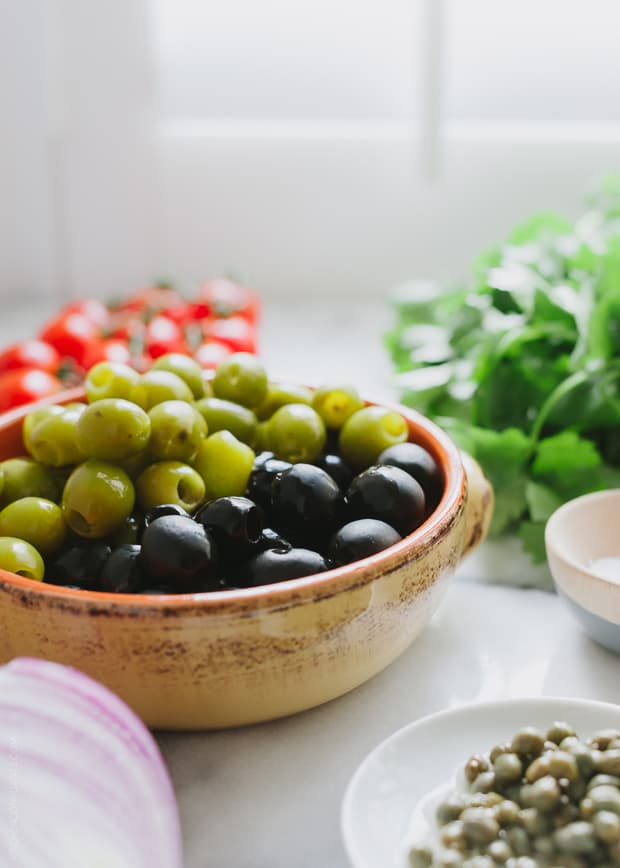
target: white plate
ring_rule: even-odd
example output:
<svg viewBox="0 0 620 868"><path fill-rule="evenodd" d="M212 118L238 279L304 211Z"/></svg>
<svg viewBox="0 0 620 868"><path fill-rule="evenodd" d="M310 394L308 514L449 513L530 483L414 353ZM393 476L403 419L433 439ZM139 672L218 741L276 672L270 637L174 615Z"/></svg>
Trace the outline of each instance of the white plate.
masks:
<svg viewBox="0 0 620 868"><path fill-rule="evenodd" d="M343 802L341 822L346 851L353 868L407 868L407 832L413 810L420 799L438 786L450 780L471 754L487 751L496 744L507 740L522 726L531 725L545 730L556 720L566 721L574 727L579 735L585 737L603 727L620 727L620 706L586 700L555 698L532 698L470 705L432 715L415 722L398 731L374 749L360 765L349 783Z"/></svg>

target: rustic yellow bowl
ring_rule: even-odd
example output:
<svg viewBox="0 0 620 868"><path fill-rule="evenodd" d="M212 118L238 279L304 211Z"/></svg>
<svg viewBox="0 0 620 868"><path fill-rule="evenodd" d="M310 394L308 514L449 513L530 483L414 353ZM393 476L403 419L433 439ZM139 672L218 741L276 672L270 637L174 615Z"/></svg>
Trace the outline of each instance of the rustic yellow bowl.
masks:
<svg viewBox="0 0 620 868"><path fill-rule="evenodd" d="M262 587L189 595L140 596L75 590L37 582L0 570L0 664L18 656L42 657L77 667L115 690L151 727L167 729L221 728L268 720L313 707L343 694L380 672L410 645L432 616L459 561L484 538L490 521L493 498L491 488L474 461L465 455L466 473L460 452L440 429L414 410L396 407L409 423L411 438L431 451L441 466L446 485L439 506L420 528L393 547L350 565L319 574ZM23 453L20 424L31 407L23 407L0 417L0 460ZM80 389L57 395L53 402L64 403L84 397Z"/></svg>

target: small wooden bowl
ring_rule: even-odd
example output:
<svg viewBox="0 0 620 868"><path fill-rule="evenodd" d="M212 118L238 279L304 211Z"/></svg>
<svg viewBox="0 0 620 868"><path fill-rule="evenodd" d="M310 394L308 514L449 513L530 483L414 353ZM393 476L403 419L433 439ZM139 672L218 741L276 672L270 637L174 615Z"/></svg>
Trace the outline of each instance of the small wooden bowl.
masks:
<svg viewBox="0 0 620 868"><path fill-rule="evenodd" d="M468 456L463 457L445 433L416 411L396 406L408 423L411 438L429 450L439 463L445 480L442 501L421 527L394 546L364 560L320 574L262 587L186 595L141 596L77 590L37 582L0 570L0 664L18 656L41 657L77 667L112 688L153 728L185 730L234 726L268 720L307 709L344 694L381 671L412 643L435 611L460 560L485 538L492 512L493 491L477 464ZM0 460L23 453L20 426L33 404L0 416ZM84 398L82 389L73 389L42 403L67 403Z"/></svg>
<svg viewBox="0 0 620 868"><path fill-rule="evenodd" d="M545 533L546 548L549 565L557 590L567 603L573 615L592 639L613 651L620 654L620 574L618 583L597 575L590 566L595 559L607 557L618 557L620 562L620 488L591 493L574 499L561 506L548 520Z"/></svg>

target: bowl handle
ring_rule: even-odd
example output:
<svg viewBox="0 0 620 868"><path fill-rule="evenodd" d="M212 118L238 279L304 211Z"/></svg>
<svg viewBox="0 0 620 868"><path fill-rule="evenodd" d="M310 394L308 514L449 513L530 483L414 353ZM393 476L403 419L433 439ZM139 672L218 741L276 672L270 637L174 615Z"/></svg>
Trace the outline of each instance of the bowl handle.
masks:
<svg viewBox="0 0 620 868"><path fill-rule="evenodd" d="M477 461L466 452L462 451L461 456L467 479L467 496L465 508L465 528L464 543L461 558L465 557L481 544L487 536L493 512L494 498L492 486Z"/></svg>

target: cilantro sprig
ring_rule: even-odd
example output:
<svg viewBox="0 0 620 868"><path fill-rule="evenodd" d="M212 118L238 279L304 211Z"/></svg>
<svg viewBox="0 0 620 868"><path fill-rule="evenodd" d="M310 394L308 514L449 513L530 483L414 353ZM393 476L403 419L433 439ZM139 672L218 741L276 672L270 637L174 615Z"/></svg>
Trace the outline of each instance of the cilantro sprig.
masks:
<svg viewBox="0 0 620 868"><path fill-rule="evenodd" d="M535 562L544 561L544 525L558 505L580 494L620 484L620 186L608 180L582 216L574 224L555 214L539 215L516 228L506 242L481 255L474 264L470 284L430 292L427 284L414 284L393 294L396 323L386 338L402 400L435 419L480 462L494 485L497 503L491 532L495 535L516 531Z"/></svg>

